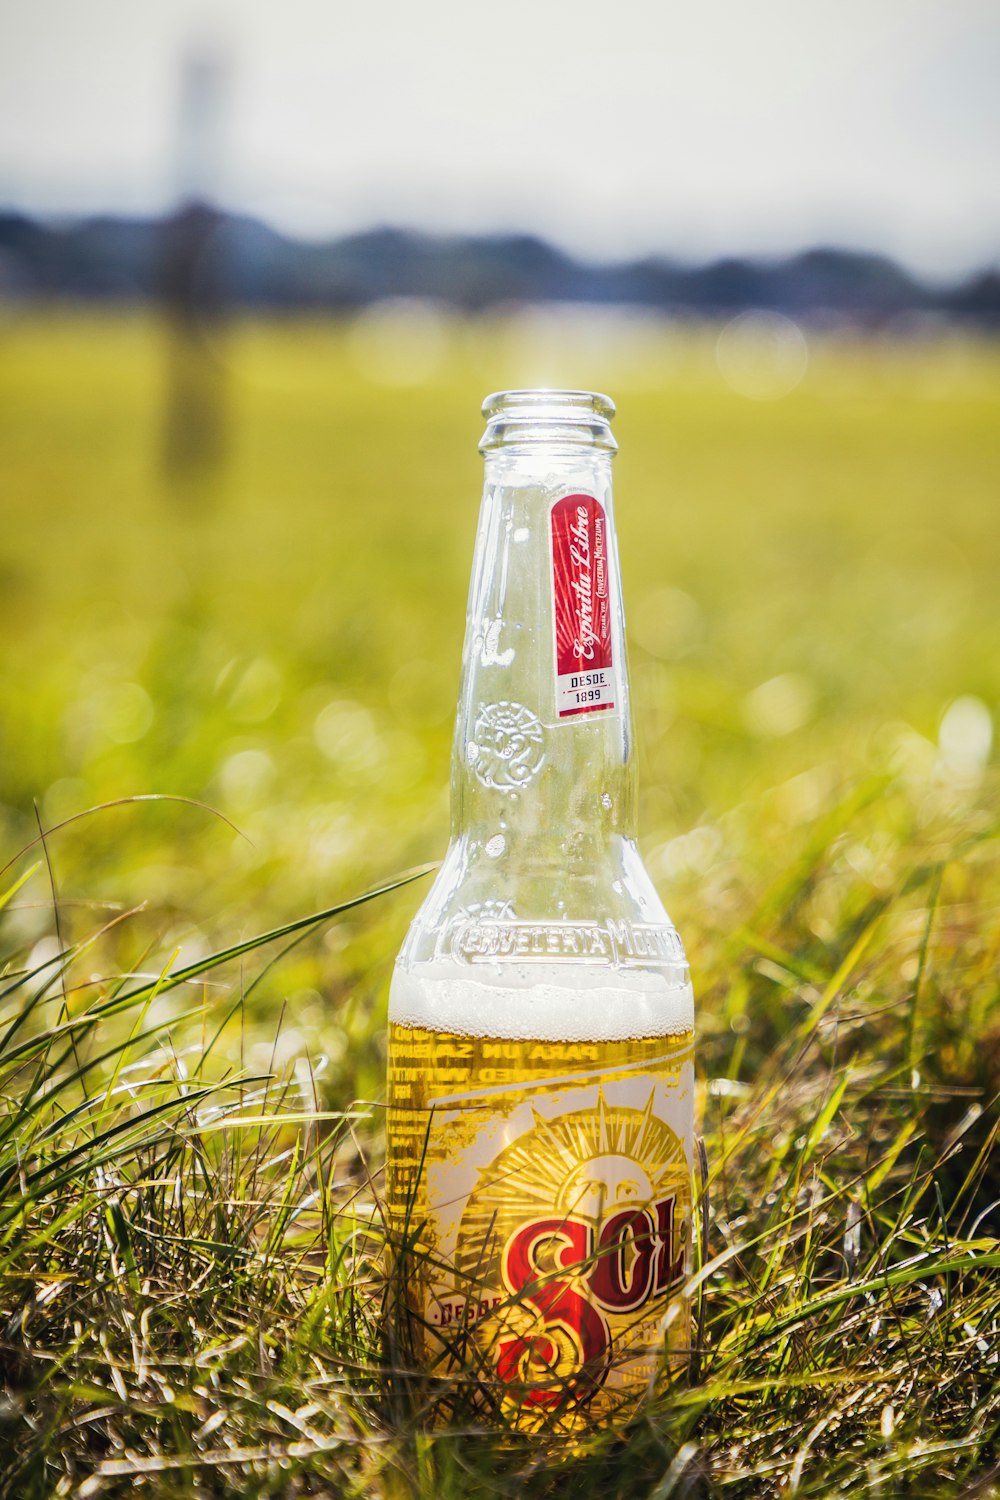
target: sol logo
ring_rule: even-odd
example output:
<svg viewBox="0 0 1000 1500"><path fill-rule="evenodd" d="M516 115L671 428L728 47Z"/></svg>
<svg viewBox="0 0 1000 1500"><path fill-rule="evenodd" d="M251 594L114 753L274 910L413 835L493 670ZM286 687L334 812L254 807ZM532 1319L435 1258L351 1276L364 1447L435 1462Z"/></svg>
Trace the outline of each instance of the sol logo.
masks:
<svg viewBox="0 0 1000 1500"><path fill-rule="evenodd" d="M675 1198L672 1194L647 1207L626 1207L615 1212L596 1230L592 1221L572 1216L537 1218L521 1225L508 1239L500 1261L504 1287L521 1308L536 1313L530 1331L498 1342L496 1364L497 1374L524 1407L549 1408L564 1404L568 1395L579 1403L600 1387L608 1371L613 1342L608 1316L639 1312L649 1301L665 1296L683 1280L684 1247L675 1247ZM558 1376L558 1387L544 1382Z"/></svg>
<svg viewBox="0 0 1000 1500"><path fill-rule="evenodd" d="M595 1087L592 1104L543 1116L529 1100L531 1126L516 1132L481 1169L459 1217L454 1262L465 1326L484 1364L494 1371L510 1417L525 1431L572 1423L586 1403L588 1420L619 1412L632 1394L644 1391L664 1347L661 1320L683 1279L691 1215L689 1173L685 1142L657 1112L660 1086L647 1074L609 1102L603 1082ZM428 1322L438 1327L456 1290L443 1287L429 1299ZM684 1316L675 1319L668 1340L684 1339ZM495 1122L509 1133L509 1114ZM489 1292L489 1307L479 1306Z"/></svg>

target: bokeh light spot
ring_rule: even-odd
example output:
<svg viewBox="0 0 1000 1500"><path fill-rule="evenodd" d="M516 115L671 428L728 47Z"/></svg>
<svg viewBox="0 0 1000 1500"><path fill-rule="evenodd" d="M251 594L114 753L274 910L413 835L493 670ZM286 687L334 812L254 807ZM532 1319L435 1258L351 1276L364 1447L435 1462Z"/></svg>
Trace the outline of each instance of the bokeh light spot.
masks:
<svg viewBox="0 0 1000 1500"><path fill-rule="evenodd" d="M219 771L219 782L227 804L242 806L258 801L269 788L274 774L274 764L267 752L256 748L248 748L234 753L226 758Z"/></svg>
<svg viewBox="0 0 1000 1500"><path fill-rule="evenodd" d="M971 695L956 698L947 708L942 718L938 734L939 758L944 767L961 775L976 775L984 769L989 759L993 738L993 724L990 710L982 700Z"/></svg>
<svg viewBox="0 0 1000 1500"><path fill-rule="evenodd" d="M107 737L116 743L126 744L138 741L147 733L153 721L154 713L152 701L144 688L132 681L109 686L104 692L100 706L100 720Z"/></svg>
<svg viewBox="0 0 1000 1500"><path fill-rule="evenodd" d="M810 720L814 707L814 694L811 684L799 673L783 673L762 683L748 694L743 703L743 717L748 730L762 738L777 738L796 731Z"/></svg>
<svg viewBox="0 0 1000 1500"><path fill-rule="evenodd" d="M259 722L271 716L280 701L283 683L281 674L275 664L266 657L259 657L250 662L238 677L229 695L229 708L235 718L244 722Z"/></svg>
<svg viewBox="0 0 1000 1500"><path fill-rule="evenodd" d="M642 648L657 658L666 659L682 654L697 644L703 635L703 617L699 606L690 595L679 589L667 586L653 591L643 596L629 618L629 633Z"/></svg>
<svg viewBox="0 0 1000 1500"><path fill-rule="evenodd" d="M314 724L314 738L319 748L330 761L346 770L357 771L376 766L382 760L382 747L371 712L350 699L332 701L324 707L317 716Z"/></svg>
<svg viewBox="0 0 1000 1500"><path fill-rule="evenodd" d="M790 394L802 382L808 366L809 352L805 335L797 323L781 314L767 311L748 311L740 314L727 323L720 333L716 345L716 362L725 382L738 394L754 400L774 400Z"/></svg>
<svg viewBox="0 0 1000 1500"><path fill-rule="evenodd" d="M418 386L429 380L440 368L446 355L448 342L446 320L441 310L431 301L417 298L395 297L379 300L357 315L351 331L351 348L355 361L363 374L374 383L395 387Z"/></svg>

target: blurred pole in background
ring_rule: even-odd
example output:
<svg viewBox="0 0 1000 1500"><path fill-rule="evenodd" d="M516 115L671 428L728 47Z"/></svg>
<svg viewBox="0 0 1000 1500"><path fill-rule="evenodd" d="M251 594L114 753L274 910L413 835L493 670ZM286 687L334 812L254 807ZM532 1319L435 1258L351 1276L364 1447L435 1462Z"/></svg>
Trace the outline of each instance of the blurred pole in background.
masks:
<svg viewBox="0 0 1000 1500"><path fill-rule="evenodd" d="M220 228L222 217L212 203L219 177L226 66L223 52L216 46L191 50L182 61L177 133L178 208L163 221L157 281L166 330L166 391L162 455L163 472L172 485L208 480L220 469L227 449L226 397L223 366L217 347L225 319L225 291Z"/></svg>

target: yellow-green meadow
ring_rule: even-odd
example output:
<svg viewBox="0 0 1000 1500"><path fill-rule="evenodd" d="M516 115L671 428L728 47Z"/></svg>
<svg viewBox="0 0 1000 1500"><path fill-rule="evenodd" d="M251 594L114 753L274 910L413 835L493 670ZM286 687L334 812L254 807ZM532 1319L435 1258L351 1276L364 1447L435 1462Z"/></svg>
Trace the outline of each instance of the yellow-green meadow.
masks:
<svg viewBox="0 0 1000 1500"><path fill-rule="evenodd" d="M171 361L167 335L149 314L7 309L0 327L0 795L3 994L0 1018L2 1357L9 1364L0 1481L10 1496L113 1495L138 1482L146 1495L914 1495L968 1494L998 1460L995 1119L1000 1067L996 729L1000 701L1000 346L941 327L808 333L808 363L792 390L734 379L712 327L523 311L474 320L398 309L396 318L244 320L213 333L202 372L221 415L224 459L207 473L168 476L162 458ZM290 926L440 857L448 837L448 757L481 476L479 403L491 389L528 384L591 386L616 398L616 498L639 758L642 852L687 945L699 1004L699 1091L710 1174L706 1272L696 1289L703 1349L691 1384L660 1395L618 1448L607 1434L568 1460L425 1431L426 1406L379 1344L378 1175L386 992L394 955L423 886L419 880L315 926ZM285 940L251 948L254 936L287 926Z"/></svg>

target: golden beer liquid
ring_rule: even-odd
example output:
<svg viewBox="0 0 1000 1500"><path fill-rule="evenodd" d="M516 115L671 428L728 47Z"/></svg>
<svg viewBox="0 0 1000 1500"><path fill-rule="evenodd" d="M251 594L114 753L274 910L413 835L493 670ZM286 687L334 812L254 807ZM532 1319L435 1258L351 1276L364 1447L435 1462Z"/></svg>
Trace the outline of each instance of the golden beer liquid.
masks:
<svg viewBox="0 0 1000 1500"><path fill-rule="evenodd" d="M561 1041L457 1035L394 1023L389 1028L386 1193L390 1232L406 1284L413 1357L431 1374L445 1377L474 1371L472 1402L520 1431L572 1431L629 1415L665 1367L677 1370L688 1362L689 1322L681 1287L690 1270L691 1222L690 1145L683 1122L690 1117L693 1033L612 1041Z"/></svg>

